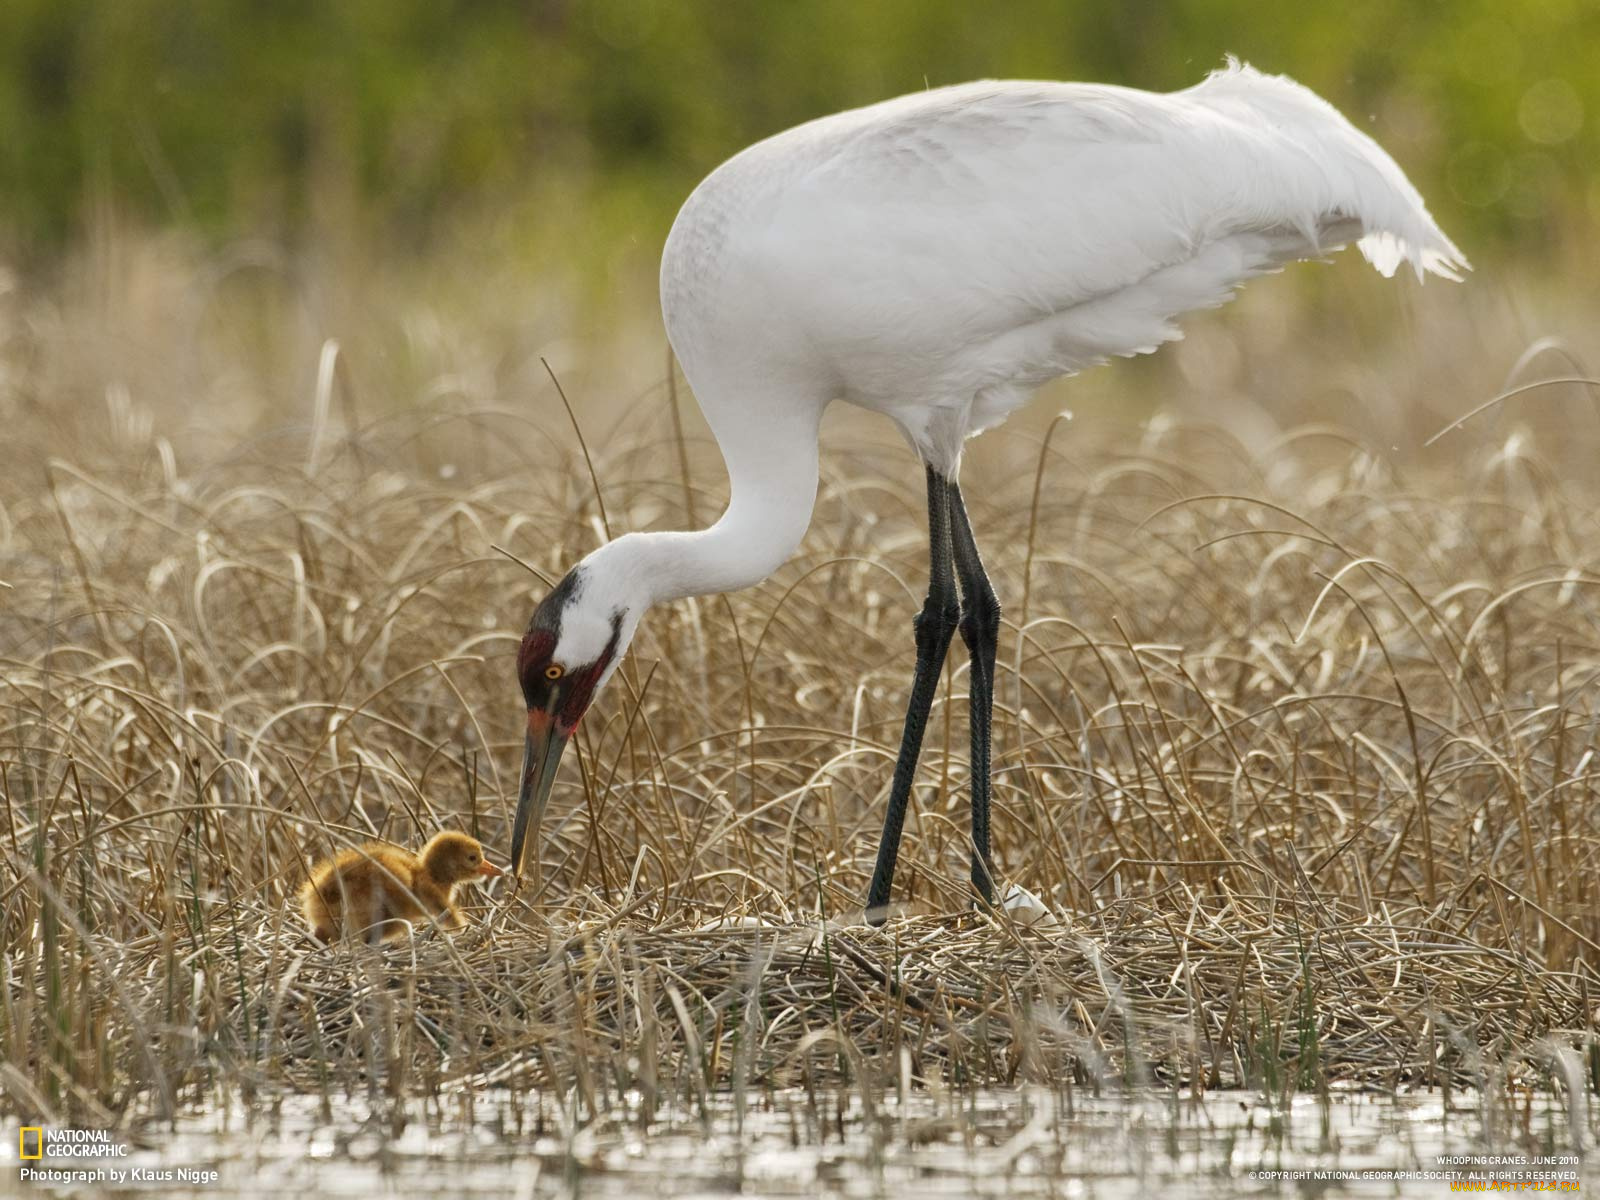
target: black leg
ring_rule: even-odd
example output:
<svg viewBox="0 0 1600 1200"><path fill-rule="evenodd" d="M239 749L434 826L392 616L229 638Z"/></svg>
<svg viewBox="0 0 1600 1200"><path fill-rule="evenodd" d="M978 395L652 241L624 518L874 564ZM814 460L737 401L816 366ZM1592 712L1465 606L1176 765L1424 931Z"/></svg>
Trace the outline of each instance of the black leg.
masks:
<svg viewBox="0 0 1600 1200"><path fill-rule="evenodd" d="M960 582L963 601L959 627L970 656L969 704L971 736L972 884L983 901L994 903L994 878L990 844L991 744L994 678L1001 609L982 564L957 483L949 482L949 501L955 569Z"/></svg>
<svg viewBox="0 0 1600 1200"><path fill-rule="evenodd" d="M927 599L915 620L916 666L876 864L866 904L867 920L880 925L886 917L899 846L927 720L948 648L961 616L952 569L950 484L928 467L927 475L930 545L930 579Z"/></svg>

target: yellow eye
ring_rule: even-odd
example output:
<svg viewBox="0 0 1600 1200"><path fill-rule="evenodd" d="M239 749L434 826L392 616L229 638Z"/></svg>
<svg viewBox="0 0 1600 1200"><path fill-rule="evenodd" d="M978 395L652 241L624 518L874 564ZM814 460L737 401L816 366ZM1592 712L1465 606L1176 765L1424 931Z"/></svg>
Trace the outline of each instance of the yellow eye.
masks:
<svg viewBox="0 0 1600 1200"><path fill-rule="evenodd" d="M552 681L561 678L564 672L562 666L555 664L551 664L545 669L544 673L546 678Z"/></svg>

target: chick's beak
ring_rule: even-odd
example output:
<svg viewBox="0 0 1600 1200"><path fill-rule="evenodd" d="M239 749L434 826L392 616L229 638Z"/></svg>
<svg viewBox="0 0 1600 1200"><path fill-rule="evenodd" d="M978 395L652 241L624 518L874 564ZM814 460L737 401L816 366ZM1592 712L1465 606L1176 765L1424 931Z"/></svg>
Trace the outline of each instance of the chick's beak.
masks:
<svg viewBox="0 0 1600 1200"><path fill-rule="evenodd" d="M557 730L552 712L545 709L529 709L518 805L514 823L510 858L512 870L519 880L524 876L525 859L529 852L528 837L530 829L540 827L543 815L567 738Z"/></svg>
<svg viewBox="0 0 1600 1200"><path fill-rule="evenodd" d="M477 874L486 878L493 878L502 876L505 872L486 859L484 859L478 869Z"/></svg>

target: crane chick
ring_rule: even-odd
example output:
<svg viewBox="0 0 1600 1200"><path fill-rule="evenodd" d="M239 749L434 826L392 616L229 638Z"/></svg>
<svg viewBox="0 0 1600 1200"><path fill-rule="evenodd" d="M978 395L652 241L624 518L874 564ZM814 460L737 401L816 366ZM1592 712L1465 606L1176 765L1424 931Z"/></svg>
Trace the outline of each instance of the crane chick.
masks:
<svg viewBox="0 0 1600 1200"><path fill-rule="evenodd" d="M418 855L392 844L376 842L343 851L317 864L299 893L301 911L315 938L328 943L341 934L359 933L375 943L401 937L416 923L430 919L449 931L463 928L466 922L453 898L457 885L476 877L497 877L503 872L487 860L479 842L463 833L448 831L435 835Z"/></svg>

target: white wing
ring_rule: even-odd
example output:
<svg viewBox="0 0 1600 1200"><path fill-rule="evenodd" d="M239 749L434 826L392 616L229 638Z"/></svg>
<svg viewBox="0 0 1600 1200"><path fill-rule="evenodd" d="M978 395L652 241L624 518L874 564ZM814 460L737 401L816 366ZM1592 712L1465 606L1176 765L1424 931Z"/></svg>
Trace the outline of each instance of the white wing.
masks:
<svg viewBox="0 0 1600 1200"><path fill-rule="evenodd" d="M1466 264L1389 155L1321 99L1292 81L1233 63L1195 87L1168 96L1103 85L985 81L918 94L811 122L757 145L713 173L679 215L663 264L663 298L674 340L693 344L715 324L724 355L733 337L752 361L796 363L826 374L838 395L895 414L925 449L930 435L913 428L932 408L957 408L955 441L1003 417L1040 382L1116 356L1147 352L1178 335L1177 315L1224 302L1240 282L1295 259L1322 255L1351 238L1384 275L1405 259L1417 270L1453 278Z"/></svg>

